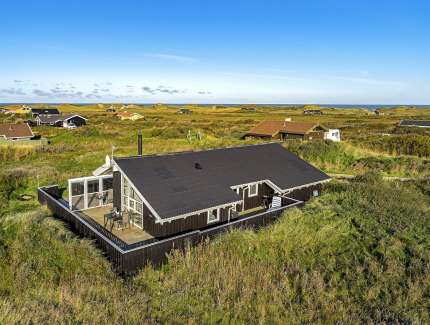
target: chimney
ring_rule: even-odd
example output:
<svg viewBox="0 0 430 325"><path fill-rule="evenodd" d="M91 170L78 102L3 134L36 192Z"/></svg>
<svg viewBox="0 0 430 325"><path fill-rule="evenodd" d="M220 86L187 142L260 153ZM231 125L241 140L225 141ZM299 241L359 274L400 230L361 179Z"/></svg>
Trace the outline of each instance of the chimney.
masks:
<svg viewBox="0 0 430 325"><path fill-rule="evenodd" d="M286 122L291 122L291 117L286 117L288 118L285 118L284 122L284 126L286 126Z"/></svg>
<svg viewBox="0 0 430 325"><path fill-rule="evenodd" d="M138 156L142 156L143 152L143 148L142 133L140 130L138 133Z"/></svg>

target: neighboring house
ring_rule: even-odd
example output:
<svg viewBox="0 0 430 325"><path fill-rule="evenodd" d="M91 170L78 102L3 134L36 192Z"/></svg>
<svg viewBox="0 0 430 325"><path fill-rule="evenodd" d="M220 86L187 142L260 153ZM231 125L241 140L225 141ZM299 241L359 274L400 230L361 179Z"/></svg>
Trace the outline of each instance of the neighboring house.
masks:
<svg viewBox="0 0 430 325"><path fill-rule="evenodd" d="M43 125L47 125L68 128L73 128L82 126L86 125L87 119L79 115L75 114L71 114L67 115L38 115L35 120L35 121L38 126Z"/></svg>
<svg viewBox="0 0 430 325"><path fill-rule="evenodd" d="M399 124L399 126L406 127L415 127L430 128L430 121L420 120L401 120Z"/></svg>
<svg viewBox="0 0 430 325"><path fill-rule="evenodd" d="M245 134L244 138L251 137L256 138L286 140L292 139L309 140L322 140L326 138L326 133L329 132L329 129L317 123L311 122L294 122L287 120L285 121L264 121L252 128L249 132Z"/></svg>
<svg viewBox="0 0 430 325"><path fill-rule="evenodd" d="M11 140L28 140L34 137L34 135L29 125L24 123L22 124L0 124L0 139Z"/></svg>
<svg viewBox="0 0 430 325"><path fill-rule="evenodd" d="M192 114L192 111L190 109L182 108L180 109L175 113L180 114Z"/></svg>
<svg viewBox="0 0 430 325"><path fill-rule="evenodd" d="M305 115L321 115L324 113L320 110L316 110L308 109L309 110L304 110L303 113Z"/></svg>
<svg viewBox="0 0 430 325"><path fill-rule="evenodd" d="M241 109L242 111L246 111L255 112L256 110L256 108L254 107L242 107Z"/></svg>
<svg viewBox="0 0 430 325"><path fill-rule="evenodd" d="M17 109L13 110L13 113L18 114L27 114L31 113L32 109L31 107L24 105L22 107Z"/></svg>
<svg viewBox="0 0 430 325"><path fill-rule="evenodd" d="M379 110L376 110L374 111L375 115L380 116L384 116L384 112L383 112Z"/></svg>
<svg viewBox="0 0 430 325"><path fill-rule="evenodd" d="M31 110L33 118L34 117L41 115L60 115L60 111L56 108L46 108L40 109L32 108Z"/></svg>
<svg viewBox="0 0 430 325"><path fill-rule="evenodd" d="M142 114L130 112L125 111L117 114L118 117L122 120L131 120L133 121L138 120L143 118Z"/></svg>

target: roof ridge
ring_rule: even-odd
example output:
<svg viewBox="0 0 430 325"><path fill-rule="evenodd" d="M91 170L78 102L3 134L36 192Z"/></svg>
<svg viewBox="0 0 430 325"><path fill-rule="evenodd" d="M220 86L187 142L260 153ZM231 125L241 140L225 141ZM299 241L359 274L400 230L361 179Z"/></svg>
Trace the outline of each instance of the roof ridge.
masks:
<svg viewBox="0 0 430 325"><path fill-rule="evenodd" d="M206 149L202 150L194 150L182 151L166 153L153 154L140 156L115 157L114 156L114 160L117 159L125 159L146 158L155 157L170 156L186 154L191 153L196 153L210 151L221 151L231 149L237 149L251 147L264 146L268 145L279 144L280 146L281 141L273 141L269 142L254 144L248 144L237 146L223 147Z"/></svg>

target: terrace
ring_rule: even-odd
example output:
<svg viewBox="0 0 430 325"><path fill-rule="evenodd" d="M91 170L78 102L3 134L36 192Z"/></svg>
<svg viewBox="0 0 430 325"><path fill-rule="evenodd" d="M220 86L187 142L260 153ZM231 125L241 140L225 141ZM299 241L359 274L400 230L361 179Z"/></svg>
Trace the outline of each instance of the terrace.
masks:
<svg viewBox="0 0 430 325"><path fill-rule="evenodd" d="M89 209L83 211L79 211L80 214L83 214L96 222L107 230L112 234L117 237L125 243L129 245L148 240L154 238L142 229L134 225L132 219L127 220L128 216L123 217L126 219L124 225L119 226L119 224L111 223L106 222L105 216L111 213L112 209L112 204L108 204L108 205L95 208Z"/></svg>

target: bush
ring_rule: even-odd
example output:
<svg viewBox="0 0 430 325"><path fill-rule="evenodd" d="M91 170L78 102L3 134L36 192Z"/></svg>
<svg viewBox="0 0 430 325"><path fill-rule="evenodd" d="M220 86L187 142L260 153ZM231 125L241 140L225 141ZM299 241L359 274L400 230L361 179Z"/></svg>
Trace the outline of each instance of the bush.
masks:
<svg viewBox="0 0 430 325"><path fill-rule="evenodd" d="M430 157L430 137L428 136L413 134L407 134L403 135L399 135L387 137L371 138L361 142L361 146L372 149L396 155L413 155L421 157Z"/></svg>
<svg viewBox="0 0 430 325"><path fill-rule="evenodd" d="M335 166L340 169L345 169L352 165L354 161L354 156L346 151L341 143L338 143L327 140L325 141L308 142L294 141L287 141L285 147L305 160L312 162L323 168L330 165Z"/></svg>

